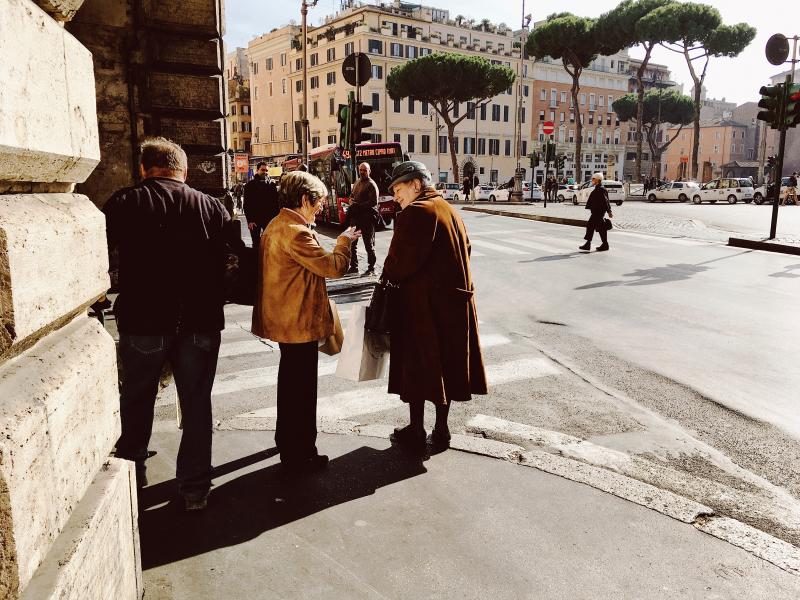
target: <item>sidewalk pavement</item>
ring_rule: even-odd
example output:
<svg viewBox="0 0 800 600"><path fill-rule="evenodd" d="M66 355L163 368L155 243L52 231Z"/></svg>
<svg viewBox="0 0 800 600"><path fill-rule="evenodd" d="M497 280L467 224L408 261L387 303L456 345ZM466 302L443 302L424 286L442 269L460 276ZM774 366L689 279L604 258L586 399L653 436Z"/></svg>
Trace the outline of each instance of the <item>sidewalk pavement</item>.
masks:
<svg viewBox="0 0 800 600"><path fill-rule="evenodd" d="M662 514L584 485L524 465L451 449L429 457L417 457L390 446L388 440L365 436L320 434L317 447L332 458L327 471L291 483L281 479L271 431L216 431L214 437L215 480L206 512L185 514L175 496L174 467L180 431L160 428L150 446L159 453L148 462L151 485L140 494L140 528L146 599L427 598L557 599L700 598L794 599L800 597L800 579L736 547Z"/></svg>

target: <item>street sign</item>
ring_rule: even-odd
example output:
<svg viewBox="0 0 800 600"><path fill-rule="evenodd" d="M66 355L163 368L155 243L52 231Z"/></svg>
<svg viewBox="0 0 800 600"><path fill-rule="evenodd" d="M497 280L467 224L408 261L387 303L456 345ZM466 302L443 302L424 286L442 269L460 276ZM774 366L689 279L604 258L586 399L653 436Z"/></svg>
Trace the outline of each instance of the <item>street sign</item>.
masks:
<svg viewBox="0 0 800 600"><path fill-rule="evenodd" d="M248 158L248 154L242 154L238 153L234 155L235 173L240 174L244 174L248 173L249 165Z"/></svg>
<svg viewBox="0 0 800 600"><path fill-rule="evenodd" d="M788 57L789 53L789 44L787 39L783 34L777 33L770 37L765 48L766 59L773 65L780 65L784 63Z"/></svg>
<svg viewBox="0 0 800 600"><path fill-rule="evenodd" d="M545 121L543 124L543 128L542 130L545 135L549 135L553 134L554 130L554 123L551 121Z"/></svg>
<svg viewBox="0 0 800 600"><path fill-rule="evenodd" d="M689 156L681 156L680 159L680 163L687 164L688 164L689 160Z"/></svg>
<svg viewBox="0 0 800 600"><path fill-rule="evenodd" d="M358 87L362 86L370 80L371 76L371 63L366 53L356 52L346 57L342 65L342 71L345 81L351 85Z"/></svg>

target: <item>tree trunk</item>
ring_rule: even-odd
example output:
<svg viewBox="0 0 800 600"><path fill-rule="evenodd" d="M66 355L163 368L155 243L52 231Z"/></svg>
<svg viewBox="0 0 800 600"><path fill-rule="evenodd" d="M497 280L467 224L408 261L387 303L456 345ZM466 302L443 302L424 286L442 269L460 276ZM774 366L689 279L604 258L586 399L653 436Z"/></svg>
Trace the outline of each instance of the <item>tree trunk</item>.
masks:
<svg viewBox="0 0 800 600"><path fill-rule="evenodd" d="M642 124L644 97L643 78L644 72L649 62L650 57L654 44L645 44L646 48L646 53L639 68L636 75L637 83L637 115L636 120L637 122L636 139L635 183L641 183L642 142ZM652 162L651 164L651 172L652 170Z"/></svg>
<svg viewBox="0 0 800 600"><path fill-rule="evenodd" d="M702 83L695 78L694 81L695 86L694 101L693 136L692 155L691 159L692 169L692 180L698 181L699 161L699 146L700 124L700 116L701 108L700 103Z"/></svg>
<svg viewBox="0 0 800 600"><path fill-rule="evenodd" d="M454 182L459 184L459 173L454 138L454 134L455 124L451 122L446 122L448 140L451 158Z"/></svg>
<svg viewBox="0 0 800 600"><path fill-rule="evenodd" d="M581 161L582 157L581 153L582 149L582 134L583 126L581 120L581 115L578 101L578 97L580 86L579 82L580 74L580 70L576 70L573 77L573 82L571 90L574 108L575 118L576 122L575 159L574 163L575 167L575 183L582 183Z"/></svg>

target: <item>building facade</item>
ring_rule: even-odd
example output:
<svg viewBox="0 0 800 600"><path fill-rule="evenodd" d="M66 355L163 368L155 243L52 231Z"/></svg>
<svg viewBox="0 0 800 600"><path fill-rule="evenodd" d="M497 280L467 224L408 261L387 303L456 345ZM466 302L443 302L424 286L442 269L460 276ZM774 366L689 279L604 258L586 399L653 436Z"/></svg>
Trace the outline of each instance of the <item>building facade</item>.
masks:
<svg viewBox="0 0 800 600"><path fill-rule="evenodd" d="M227 55L225 71L227 100L226 121L226 136L227 144L226 149L231 153L250 153L252 133L250 92L249 81L249 66L245 49L239 48Z"/></svg>
<svg viewBox="0 0 800 600"><path fill-rule="evenodd" d="M748 160L748 125L728 119L721 119L711 121L701 122L698 159L699 165L699 177L702 182L727 175L723 166L732 162ZM691 178L691 169L690 165L694 132L690 124L677 133L678 127L670 127L667 131L670 140L677 135L664 154L664 176L673 180L685 180Z"/></svg>

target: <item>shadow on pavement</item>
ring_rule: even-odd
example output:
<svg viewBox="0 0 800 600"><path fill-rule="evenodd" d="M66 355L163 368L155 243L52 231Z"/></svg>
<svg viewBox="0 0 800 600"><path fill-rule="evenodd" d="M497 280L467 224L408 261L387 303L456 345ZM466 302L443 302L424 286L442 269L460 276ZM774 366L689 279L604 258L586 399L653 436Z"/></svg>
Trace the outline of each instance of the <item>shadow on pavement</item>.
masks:
<svg viewBox="0 0 800 600"><path fill-rule="evenodd" d="M330 461L327 471L301 479L284 479L277 463L244 474L211 489L207 510L195 513L184 513L182 504L176 497L176 484L174 479L141 491L139 520L143 569L149 569L248 541L268 531L340 504L373 494L377 489L425 473L422 457L411 455L395 447L381 450L364 446ZM275 455L275 449L269 449L218 467L214 475L218 477Z"/></svg>
<svg viewBox="0 0 800 600"><path fill-rule="evenodd" d="M769 275L770 277L781 278L796 278L800 277L800 272L791 272L794 270L800 270L800 263L795 265L791 265L784 267L784 271L773 273Z"/></svg>

